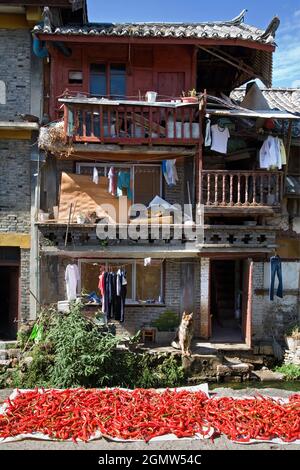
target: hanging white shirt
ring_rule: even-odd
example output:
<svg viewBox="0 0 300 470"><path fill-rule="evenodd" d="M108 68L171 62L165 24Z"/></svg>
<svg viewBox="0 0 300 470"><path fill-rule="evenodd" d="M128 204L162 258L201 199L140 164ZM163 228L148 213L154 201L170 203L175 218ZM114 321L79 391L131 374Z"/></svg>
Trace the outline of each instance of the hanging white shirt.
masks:
<svg viewBox="0 0 300 470"><path fill-rule="evenodd" d="M260 168L267 169L271 167L275 167L281 170L282 166L282 162L280 150L280 143L278 137L268 136L264 142L260 150L259 155Z"/></svg>
<svg viewBox="0 0 300 470"><path fill-rule="evenodd" d="M67 298L68 301L75 300L77 296L77 284L79 280L79 273L78 266L75 264L68 264L66 268L65 275L66 286Z"/></svg>
<svg viewBox="0 0 300 470"><path fill-rule="evenodd" d="M227 127L223 128L220 128L217 124L211 126L211 139L212 143L211 146L211 150L217 151L217 152L225 154L227 153L227 146L228 140L230 136L230 133Z"/></svg>

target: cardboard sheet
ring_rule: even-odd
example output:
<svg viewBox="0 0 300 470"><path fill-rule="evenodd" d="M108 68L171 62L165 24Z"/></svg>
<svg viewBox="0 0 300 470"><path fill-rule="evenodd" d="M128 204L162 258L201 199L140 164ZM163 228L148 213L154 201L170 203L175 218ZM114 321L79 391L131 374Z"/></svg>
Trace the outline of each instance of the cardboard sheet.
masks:
<svg viewBox="0 0 300 470"><path fill-rule="evenodd" d="M72 204L71 222L76 223L76 219L77 215L82 214L86 215L90 212L96 212L98 217L107 217L111 223L118 223L120 219L119 214L119 206L124 207L128 216L129 201L126 204L126 198L121 197L119 198L108 193L108 178L104 177L99 177L99 184L94 184L90 175L81 175L62 172L61 179L58 220L59 223L67 223L69 218L70 205ZM106 204L110 204L115 210L116 217L110 217L105 209ZM129 220L127 219L125 223Z"/></svg>

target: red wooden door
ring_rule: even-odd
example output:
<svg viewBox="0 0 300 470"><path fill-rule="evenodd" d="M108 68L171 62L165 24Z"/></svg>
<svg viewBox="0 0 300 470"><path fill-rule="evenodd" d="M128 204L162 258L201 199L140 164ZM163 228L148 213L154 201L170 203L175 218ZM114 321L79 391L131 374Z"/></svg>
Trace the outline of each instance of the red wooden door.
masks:
<svg viewBox="0 0 300 470"><path fill-rule="evenodd" d="M247 345L250 347L252 346L252 305L253 271L253 263L252 259L248 259L244 261L243 278L243 294L242 317L242 324L243 336Z"/></svg>
<svg viewBox="0 0 300 470"><path fill-rule="evenodd" d="M185 83L185 76L184 72L158 72L158 93L160 98L163 99L178 97L180 97L184 89Z"/></svg>

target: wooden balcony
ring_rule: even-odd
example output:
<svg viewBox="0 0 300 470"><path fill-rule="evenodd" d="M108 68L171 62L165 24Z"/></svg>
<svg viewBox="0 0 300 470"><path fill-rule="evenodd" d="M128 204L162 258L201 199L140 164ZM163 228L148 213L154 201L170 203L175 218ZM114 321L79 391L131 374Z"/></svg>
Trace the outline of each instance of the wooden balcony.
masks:
<svg viewBox="0 0 300 470"><path fill-rule="evenodd" d="M110 144L146 144L150 145L157 144L195 145L199 143L201 126L200 121L199 104L162 103L128 102L124 101L116 102L106 100L104 104L94 103L67 103L63 99L64 103L64 118L65 132L74 142Z"/></svg>
<svg viewBox="0 0 300 470"><path fill-rule="evenodd" d="M281 206L281 202L283 195L283 173L279 171L234 171L212 170L203 170L201 183L202 197L202 203L205 207L205 213L216 213L226 209L232 209L233 212L242 209L245 213L248 212L279 211Z"/></svg>

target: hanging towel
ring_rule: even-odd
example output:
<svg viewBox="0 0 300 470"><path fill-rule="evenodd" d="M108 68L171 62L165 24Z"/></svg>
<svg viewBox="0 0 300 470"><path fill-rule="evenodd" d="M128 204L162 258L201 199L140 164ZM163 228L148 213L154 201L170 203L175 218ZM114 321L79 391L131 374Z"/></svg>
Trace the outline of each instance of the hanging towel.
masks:
<svg viewBox="0 0 300 470"><path fill-rule="evenodd" d="M96 185L97 183L98 185L99 179L98 171L96 167L94 167L93 170L93 181Z"/></svg>
<svg viewBox="0 0 300 470"><path fill-rule="evenodd" d="M174 160L164 160L162 164L163 173L167 184L169 185L167 186L175 186L178 180L178 176L176 168L176 159L172 159Z"/></svg>
<svg viewBox="0 0 300 470"><path fill-rule="evenodd" d="M108 174L109 183L108 190L109 193L115 196L117 192L117 174L114 167L110 167Z"/></svg>
<svg viewBox="0 0 300 470"><path fill-rule="evenodd" d="M132 195L130 183L130 172L126 171L119 171L118 175L117 188L117 196L119 197L123 195L123 189L126 189L127 191L127 195L128 199L132 199Z"/></svg>
<svg viewBox="0 0 300 470"><path fill-rule="evenodd" d="M286 165L287 161L286 156L286 152L284 144L282 139L279 138L278 140L279 144L280 153L281 157L281 163L282 165Z"/></svg>
<svg viewBox="0 0 300 470"><path fill-rule="evenodd" d="M211 123L210 119L207 119L206 123L205 138L205 147L207 147L211 146L212 141L211 134Z"/></svg>

